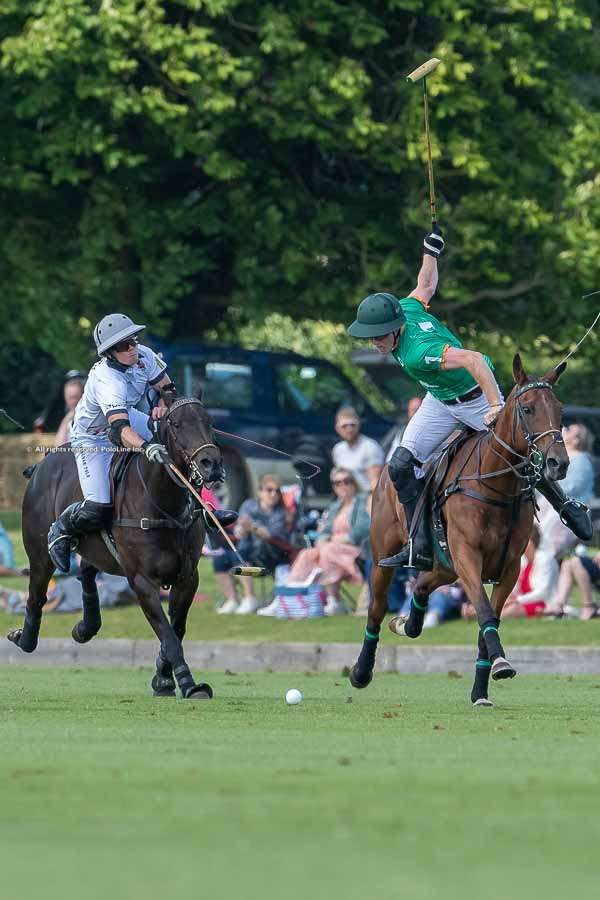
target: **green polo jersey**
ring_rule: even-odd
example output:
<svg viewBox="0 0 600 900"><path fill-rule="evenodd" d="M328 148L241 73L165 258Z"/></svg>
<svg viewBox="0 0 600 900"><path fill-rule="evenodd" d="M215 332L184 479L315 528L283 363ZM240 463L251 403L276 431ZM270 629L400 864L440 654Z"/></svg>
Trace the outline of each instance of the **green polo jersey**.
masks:
<svg viewBox="0 0 600 900"><path fill-rule="evenodd" d="M406 319L406 325L392 354L410 377L417 381L434 397L443 401L453 399L473 389L477 383L466 369L446 370L442 368L445 351L449 346L463 349L459 339L435 317L427 312L425 306L414 297L407 297L399 301ZM489 366L493 368L491 361L488 357L484 357Z"/></svg>

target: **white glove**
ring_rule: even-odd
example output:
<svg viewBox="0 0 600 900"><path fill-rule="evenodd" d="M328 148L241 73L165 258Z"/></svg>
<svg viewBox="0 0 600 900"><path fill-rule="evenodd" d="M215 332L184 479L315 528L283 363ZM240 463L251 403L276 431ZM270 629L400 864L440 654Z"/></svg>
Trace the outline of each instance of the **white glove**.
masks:
<svg viewBox="0 0 600 900"><path fill-rule="evenodd" d="M484 423L487 427L491 427L496 421L502 410L504 406L504 403L499 403L491 406L488 410L484 415Z"/></svg>
<svg viewBox="0 0 600 900"><path fill-rule="evenodd" d="M168 461L168 452L165 446L159 443L145 443L142 448L147 459L152 462L163 464Z"/></svg>

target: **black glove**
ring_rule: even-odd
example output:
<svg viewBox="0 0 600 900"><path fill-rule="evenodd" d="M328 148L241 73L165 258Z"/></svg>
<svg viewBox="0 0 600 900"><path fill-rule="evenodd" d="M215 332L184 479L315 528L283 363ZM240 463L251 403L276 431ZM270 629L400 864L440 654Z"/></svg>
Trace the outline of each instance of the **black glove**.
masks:
<svg viewBox="0 0 600 900"><path fill-rule="evenodd" d="M167 464L169 460L168 452L165 446L157 442L153 442L145 441L141 448L149 461L163 464Z"/></svg>
<svg viewBox="0 0 600 900"><path fill-rule="evenodd" d="M424 253L438 258L444 252L445 243L440 229L436 224L431 231L424 239Z"/></svg>

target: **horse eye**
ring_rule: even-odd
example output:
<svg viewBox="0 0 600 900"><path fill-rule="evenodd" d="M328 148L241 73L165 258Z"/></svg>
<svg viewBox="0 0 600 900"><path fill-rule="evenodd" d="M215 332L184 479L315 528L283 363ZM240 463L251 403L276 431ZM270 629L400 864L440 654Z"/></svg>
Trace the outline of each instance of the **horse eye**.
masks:
<svg viewBox="0 0 600 900"><path fill-rule="evenodd" d="M527 406L523 406L522 409L524 413L529 414L531 413L531 407Z"/></svg>

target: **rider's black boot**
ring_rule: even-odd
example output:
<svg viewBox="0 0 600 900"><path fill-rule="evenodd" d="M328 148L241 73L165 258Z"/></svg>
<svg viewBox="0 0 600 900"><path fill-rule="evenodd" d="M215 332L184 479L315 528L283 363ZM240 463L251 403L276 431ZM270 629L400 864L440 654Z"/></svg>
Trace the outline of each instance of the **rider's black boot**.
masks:
<svg viewBox="0 0 600 900"><path fill-rule="evenodd" d="M411 452L401 446L395 452L389 464L389 474L400 501L403 505L407 521L407 528L410 533L415 512L423 487L423 480L416 478L414 471L416 461ZM420 571L431 571L433 567L433 550L426 512L423 510L412 539L408 543L398 554L379 560L379 567L413 567Z"/></svg>
<svg viewBox="0 0 600 900"><path fill-rule="evenodd" d="M566 495L558 483L543 476L536 488L549 502L559 514L563 523L582 541L590 541L593 535L593 526L589 508L584 504Z"/></svg>
<svg viewBox="0 0 600 900"><path fill-rule="evenodd" d="M234 510L221 509L219 510L211 510L212 514L223 528L226 528L236 522L238 518L238 512ZM212 519L204 509L203 511L203 517L206 528L211 531L216 531L217 527Z"/></svg>
<svg viewBox="0 0 600 900"><path fill-rule="evenodd" d="M64 573L69 572L71 551L76 547L78 539L81 535L96 532L108 526L112 509L111 504L102 504L94 501L87 500L70 504L50 527L48 534L48 551L51 559L57 568Z"/></svg>

